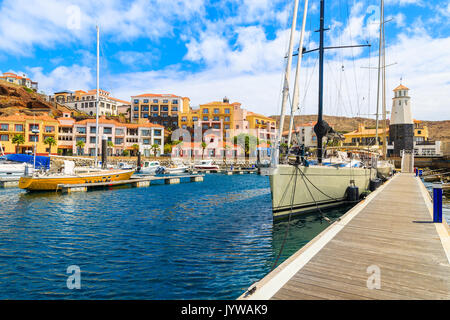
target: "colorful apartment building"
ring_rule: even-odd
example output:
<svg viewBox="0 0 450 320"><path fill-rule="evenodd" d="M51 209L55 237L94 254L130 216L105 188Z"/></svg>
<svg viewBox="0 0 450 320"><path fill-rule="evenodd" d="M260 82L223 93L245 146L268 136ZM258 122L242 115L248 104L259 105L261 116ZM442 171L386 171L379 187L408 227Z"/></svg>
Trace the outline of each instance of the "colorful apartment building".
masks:
<svg viewBox="0 0 450 320"><path fill-rule="evenodd" d="M142 155L148 157L154 154L152 147L155 144L159 146L158 155L163 154L164 136L164 126L153 124L143 120L139 123L122 123L115 120L110 120L102 116L99 120L99 139L105 134L109 143L108 150L108 154L119 156L123 155L126 149L132 156L136 154L135 145L139 147L138 149ZM96 119L87 119L79 121L69 117L63 117L57 119L59 123L59 135L58 146L62 154L74 154L95 156L96 143ZM99 141L98 146L100 151L101 141ZM82 140L82 144L77 143Z"/></svg>
<svg viewBox="0 0 450 320"><path fill-rule="evenodd" d="M298 125L292 132L291 139L291 145L303 145L306 147L317 147L317 137L314 131L314 127L317 122L309 122ZM282 136L281 143L287 144L289 131L283 131Z"/></svg>
<svg viewBox="0 0 450 320"><path fill-rule="evenodd" d="M29 154L34 153L34 147L36 141L36 151L37 155L57 154L57 146L50 146L44 142L49 137L53 138L57 143L58 140L59 124L57 120L47 115L31 116L20 114L0 117L0 141L4 154L18 153ZM14 136L23 136L23 142L17 145L13 141Z"/></svg>
<svg viewBox="0 0 450 320"><path fill-rule="evenodd" d="M183 97L171 94L153 94L147 93L131 97L131 121L136 122L142 119L147 119L152 123L161 125L168 129L174 130L174 129L178 128L179 118L179 114L184 112L189 109L190 99L187 97Z"/></svg>
<svg viewBox="0 0 450 320"><path fill-rule="evenodd" d="M7 72L0 76L0 79L9 83L13 83L19 85L24 86L35 91L39 90L38 89L38 83L33 81L25 76L26 75L20 76L10 72Z"/></svg>
<svg viewBox="0 0 450 320"><path fill-rule="evenodd" d="M87 91L80 90L74 91L60 91L49 97L49 100L62 104L72 109L75 109L91 116L96 115L97 97L97 89ZM129 107L130 102L118 99L110 96L110 92L103 90L99 90L99 99L100 103L99 108L99 115L119 115L119 109L124 105Z"/></svg>
<svg viewBox="0 0 450 320"><path fill-rule="evenodd" d="M261 140L271 140L275 138L276 124L275 120L265 116L248 111L242 108L239 102L230 103L228 98L224 97L223 101L216 101L201 105L197 108L189 108L184 112L179 114L179 127L193 132L197 129L201 128L202 132L207 130L214 129L222 132L224 141L242 133L246 134L250 132Z"/></svg>

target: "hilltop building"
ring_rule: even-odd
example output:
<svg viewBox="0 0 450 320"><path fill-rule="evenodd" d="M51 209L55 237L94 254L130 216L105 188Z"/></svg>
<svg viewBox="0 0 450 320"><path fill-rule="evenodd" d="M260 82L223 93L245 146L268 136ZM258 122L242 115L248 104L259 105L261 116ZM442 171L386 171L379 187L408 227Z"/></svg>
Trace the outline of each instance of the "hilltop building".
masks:
<svg viewBox="0 0 450 320"><path fill-rule="evenodd" d="M35 82L28 78L24 75L23 76L19 76L15 74L10 72L7 72L0 76L0 79L9 83L13 83L19 85L24 86L36 92L37 92L38 88L38 82Z"/></svg>
<svg viewBox="0 0 450 320"><path fill-rule="evenodd" d="M72 91L60 91L49 97L49 100L66 106L72 109L78 110L92 116L96 114L97 94L97 89L93 89L86 92L82 90ZM110 92L103 90L99 90L100 99L99 111L99 115L117 115L119 114L118 110L123 106L129 106L130 102L111 97Z"/></svg>
<svg viewBox="0 0 450 320"><path fill-rule="evenodd" d="M314 126L317 122L307 122L309 123L304 123L297 126L292 132L292 138L291 145L303 145L306 147L317 147L317 137L314 131ZM283 131L282 136L281 143L287 144L289 131Z"/></svg>
<svg viewBox="0 0 450 320"><path fill-rule="evenodd" d="M147 119L152 123L162 125L167 129L174 130L178 127L178 119L179 114L185 112L185 110L189 109L189 105L190 99L187 97L183 97L171 94L153 94L147 93L145 94L137 95L131 97L132 104L130 114L132 122L136 122L142 119Z"/></svg>

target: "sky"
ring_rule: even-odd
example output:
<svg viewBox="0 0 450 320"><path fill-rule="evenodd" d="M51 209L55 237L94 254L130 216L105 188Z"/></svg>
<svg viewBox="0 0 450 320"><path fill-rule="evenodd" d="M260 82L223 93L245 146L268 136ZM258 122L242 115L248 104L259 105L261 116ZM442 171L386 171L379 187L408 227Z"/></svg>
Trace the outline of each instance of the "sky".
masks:
<svg viewBox="0 0 450 320"><path fill-rule="evenodd" d="M293 0L81 0L0 0L0 72L13 72L26 75L39 83L39 90L48 94L63 90L87 90L96 88L96 25L100 26L100 88L111 92L114 97L129 101L131 96L146 93L168 93L190 97L192 106L219 100L226 96L233 102L240 102L244 108L267 115L276 115L280 113L282 84L294 4ZM386 56L386 92L387 109L391 108L392 90L401 83L410 88L413 117L422 120L449 120L450 95L450 0L385 0ZM326 51L324 70L324 113L328 115L373 117L376 112L379 18L380 0L325 0L326 46L372 44L368 47ZM299 83L300 107L295 114L317 114L318 93L318 52L303 55ZM319 0L309 0L304 46L309 49L317 48L318 42ZM298 48L305 0L300 0L294 46ZM293 88L297 58L294 57L291 74L291 88Z"/></svg>

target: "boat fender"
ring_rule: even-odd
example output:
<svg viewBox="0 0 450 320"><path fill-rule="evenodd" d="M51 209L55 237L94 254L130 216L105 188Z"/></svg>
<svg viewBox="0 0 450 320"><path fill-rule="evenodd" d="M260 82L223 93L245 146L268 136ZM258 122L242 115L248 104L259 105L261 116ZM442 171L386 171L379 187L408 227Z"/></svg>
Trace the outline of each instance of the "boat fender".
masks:
<svg viewBox="0 0 450 320"><path fill-rule="evenodd" d="M359 200L359 188L356 186L349 186L346 191L347 199L347 201L352 202L358 202Z"/></svg>
<svg viewBox="0 0 450 320"><path fill-rule="evenodd" d="M382 180L378 178L374 179L371 179L369 185L369 190L371 191L375 191L380 185L381 187Z"/></svg>

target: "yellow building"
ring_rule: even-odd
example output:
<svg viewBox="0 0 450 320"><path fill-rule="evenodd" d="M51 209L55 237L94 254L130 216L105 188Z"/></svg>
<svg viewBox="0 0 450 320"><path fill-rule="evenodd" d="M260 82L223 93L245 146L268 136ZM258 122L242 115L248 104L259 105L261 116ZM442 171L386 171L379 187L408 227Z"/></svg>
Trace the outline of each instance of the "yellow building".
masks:
<svg viewBox="0 0 450 320"><path fill-rule="evenodd" d="M344 145L351 146L362 146L375 145L376 129L372 128L367 128L362 124L360 124L357 130L344 134L345 139L344 141ZM423 125L422 121L414 120L414 141L428 141L428 126ZM378 130L378 137L379 145L383 144L382 142L384 130L381 126ZM389 126L386 131L386 139L389 140Z"/></svg>
<svg viewBox="0 0 450 320"><path fill-rule="evenodd" d="M48 115L32 116L22 115L17 114L15 115L0 117L0 141L4 154L19 153L33 153L36 138L37 155L48 155L50 151L49 145L44 143L44 140L48 137L52 137L57 144L58 140L58 121ZM24 143L17 146L12 141L14 136L21 135L24 139ZM57 154L57 145L51 147L51 154ZM33 133L33 129L37 129L40 133Z"/></svg>
<svg viewBox="0 0 450 320"><path fill-rule="evenodd" d="M223 130L223 137L234 136L246 132L250 129L258 129L260 139L269 140L275 136L275 120L262 115L250 112L242 108L239 102L230 103L228 98L224 97L223 101L216 101L200 105L198 109L189 108L184 112L179 114L178 122L178 127L185 129L194 129L195 126L199 126L204 130L212 129Z"/></svg>

